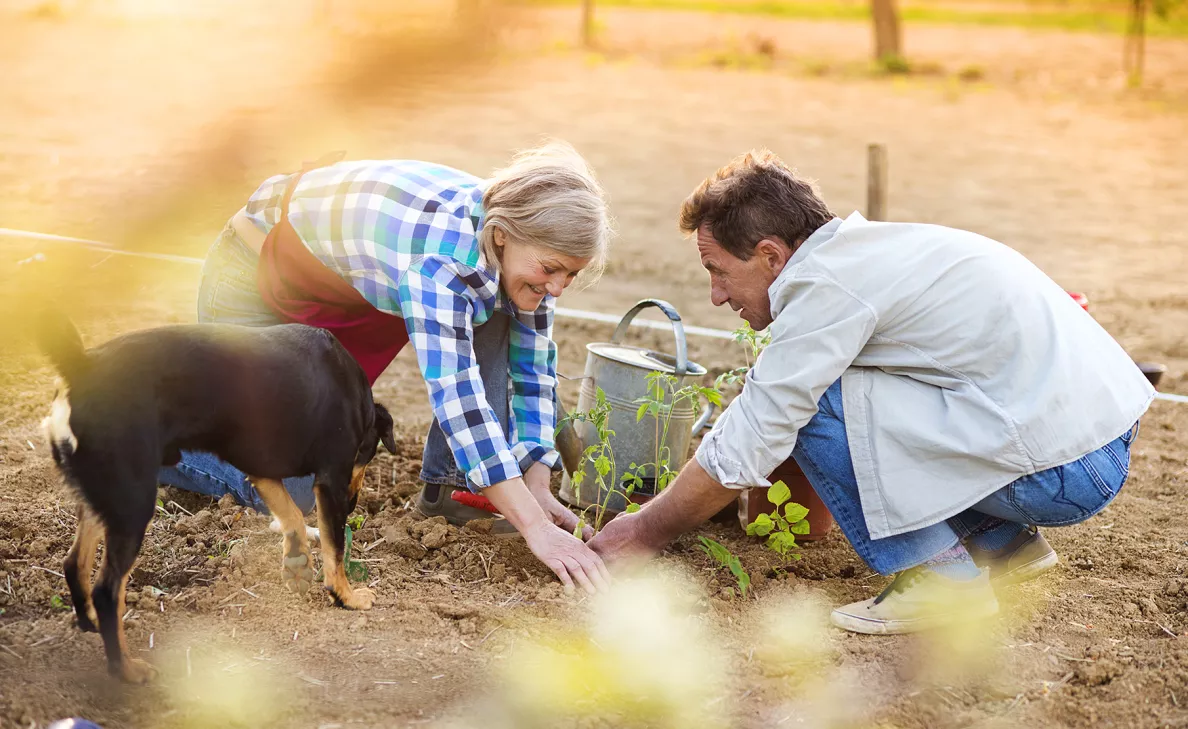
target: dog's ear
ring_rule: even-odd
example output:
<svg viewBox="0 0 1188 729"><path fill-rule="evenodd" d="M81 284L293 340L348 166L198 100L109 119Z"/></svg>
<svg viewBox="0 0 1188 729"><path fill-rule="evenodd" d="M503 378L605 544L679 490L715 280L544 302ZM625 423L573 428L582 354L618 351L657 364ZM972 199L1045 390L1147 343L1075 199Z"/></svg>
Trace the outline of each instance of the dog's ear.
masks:
<svg viewBox="0 0 1188 729"><path fill-rule="evenodd" d="M396 454L396 448L393 431L394 423L393 419L388 410L382 405L378 403L374 403L375 413L375 428L380 440L388 452L392 454Z"/></svg>

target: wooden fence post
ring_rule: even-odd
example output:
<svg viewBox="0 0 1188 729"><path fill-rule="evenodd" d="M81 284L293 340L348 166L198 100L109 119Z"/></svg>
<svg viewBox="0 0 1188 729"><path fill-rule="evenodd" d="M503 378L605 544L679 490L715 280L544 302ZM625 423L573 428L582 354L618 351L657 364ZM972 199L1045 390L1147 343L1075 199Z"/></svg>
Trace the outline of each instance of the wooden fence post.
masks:
<svg viewBox="0 0 1188 729"><path fill-rule="evenodd" d="M593 12L594 0L582 0L581 5L581 39L584 48L591 48L593 44Z"/></svg>
<svg viewBox="0 0 1188 729"><path fill-rule="evenodd" d="M873 143L868 145L867 211L866 218L873 221L882 221L886 219L887 213L887 154L885 145Z"/></svg>

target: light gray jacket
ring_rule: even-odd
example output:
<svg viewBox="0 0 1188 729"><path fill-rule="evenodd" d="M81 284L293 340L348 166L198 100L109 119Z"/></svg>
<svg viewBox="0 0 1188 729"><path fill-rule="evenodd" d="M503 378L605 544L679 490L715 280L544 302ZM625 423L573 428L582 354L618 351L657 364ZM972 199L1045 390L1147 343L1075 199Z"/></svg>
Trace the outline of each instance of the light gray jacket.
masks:
<svg viewBox="0 0 1188 729"><path fill-rule="evenodd" d="M948 518L1022 476L1070 462L1121 436L1149 407L1155 391L1118 343L1056 283L1013 249L977 234L933 225L869 222L856 212L844 221L836 218L804 241L769 290L773 316L772 340L749 375L743 392L725 411L696 453L697 461L722 484L734 488L769 485L766 477L793 452L798 430L815 415L822 392L841 377L846 431L868 530L875 539L921 528Z"/></svg>

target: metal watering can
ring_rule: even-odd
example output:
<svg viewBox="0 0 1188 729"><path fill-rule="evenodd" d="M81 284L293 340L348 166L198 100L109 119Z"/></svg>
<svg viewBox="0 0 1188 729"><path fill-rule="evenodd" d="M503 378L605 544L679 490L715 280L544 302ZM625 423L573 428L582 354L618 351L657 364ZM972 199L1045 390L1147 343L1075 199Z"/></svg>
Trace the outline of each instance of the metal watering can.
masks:
<svg viewBox="0 0 1188 729"><path fill-rule="evenodd" d="M686 341L681 317L672 305L662 300L647 299L639 302L621 319L610 341L587 344L588 356L579 395L578 410L584 412L595 407L597 387L602 389L611 408L609 426L615 433L610 442L615 456L615 471L606 475L605 482L613 488L611 494L599 487L592 464L586 463L586 476L579 489L574 487L570 475L578 464L585 448L597 442L597 435L591 423L577 422L557 434L557 445L564 458L566 468L559 494L562 500L581 509L606 502L608 511L625 511L628 501L622 484L631 464L653 463L656 459L658 433L654 419L648 415L637 422L638 399L648 393L647 375L652 372L665 372L677 377L676 389L682 387L687 377L698 378L706 375L706 368L687 359ZM687 461L692 437L706 425L714 409L713 403L706 403L699 415L687 399L673 408L664 445L668 446L670 470L677 471ZM671 321L676 343L675 355L621 344L631 321L640 311L649 307L659 308ZM636 487L631 500L643 501L656 494L655 466L645 469L643 486ZM667 404L672 406L670 395Z"/></svg>

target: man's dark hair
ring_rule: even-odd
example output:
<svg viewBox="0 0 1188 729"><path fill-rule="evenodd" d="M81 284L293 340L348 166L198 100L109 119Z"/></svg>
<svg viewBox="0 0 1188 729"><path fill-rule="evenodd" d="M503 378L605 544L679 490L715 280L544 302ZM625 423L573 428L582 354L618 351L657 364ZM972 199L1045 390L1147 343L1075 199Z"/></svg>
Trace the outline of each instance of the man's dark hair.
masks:
<svg viewBox="0 0 1188 729"><path fill-rule="evenodd" d="M771 151L764 149L739 156L704 180L682 204L680 215L680 229L687 234L694 234L704 223L717 242L728 252L742 260L750 260L758 242L765 238L778 238L792 249L834 217L823 200L817 195L811 183L800 178Z"/></svg>

